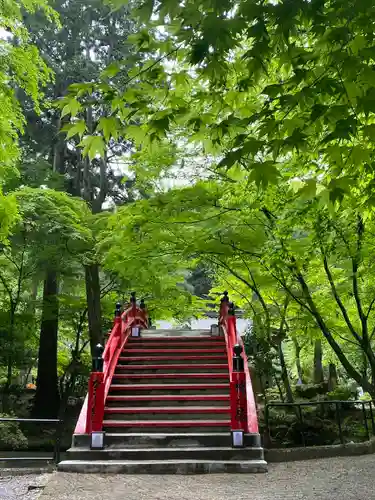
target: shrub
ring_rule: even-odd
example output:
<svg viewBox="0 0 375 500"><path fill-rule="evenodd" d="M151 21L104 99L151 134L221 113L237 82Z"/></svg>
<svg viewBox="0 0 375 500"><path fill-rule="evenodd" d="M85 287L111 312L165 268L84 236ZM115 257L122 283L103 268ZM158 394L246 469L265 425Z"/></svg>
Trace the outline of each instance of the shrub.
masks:
<svg viewBox="0 0 375 500"><path fill-rule="evenodd" d="M304 399L313 400L317 399L317 396L327 393L328 387L328 383L323 383L321 384L307 384L297 385L295 388L295 392L298 397Z"/></svg>
<svg viewBox="0 0 375 500"><path fill-rule="evenodd" d="M27 439L21 430L18 423L14 422L0 422L0 450L6 451L9 450L15 450L26 449L28 445ZM0 414L0 418L12 418L12 416L5 414Z"/></svg>
<svg viewBox="0 0 375 500"><path fill-rule="evenodd" d="M276 401L281 401L280 394L278 388L272 387L265 389L265 398L267 402Z"/></svg>
<svg viewBox="0 0 375 500"><path fill-rule="evenodd" d="M348 386L338 386L332 391L327 393L327 399L331 400L335 400L346 401L355 400L357 397L357 390L352 387Z"/></svg>

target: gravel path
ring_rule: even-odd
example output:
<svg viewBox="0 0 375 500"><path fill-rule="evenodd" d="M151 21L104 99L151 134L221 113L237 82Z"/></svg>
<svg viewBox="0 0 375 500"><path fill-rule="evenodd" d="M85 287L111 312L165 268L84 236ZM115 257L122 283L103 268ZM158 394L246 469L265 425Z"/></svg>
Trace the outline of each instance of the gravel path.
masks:
<svg viewBox="0 0 375 500"><path fill-rule="evenodd" d="M375 500L375 454L357 457L344 457L269 465L269 474L228 474L183 476L117 475L80 475L65 473L53 474L39 500L229 500Z"/></svg>
<svg viewBox="0 0 375 500"><path fill-rule="evenodd" d="M42 488L47 482L50 476L46 474L32 475L22 475L8 476L1 474L0 479L0 500L13 500L18 499L31 500L35 500L39 498Z"/></svg>

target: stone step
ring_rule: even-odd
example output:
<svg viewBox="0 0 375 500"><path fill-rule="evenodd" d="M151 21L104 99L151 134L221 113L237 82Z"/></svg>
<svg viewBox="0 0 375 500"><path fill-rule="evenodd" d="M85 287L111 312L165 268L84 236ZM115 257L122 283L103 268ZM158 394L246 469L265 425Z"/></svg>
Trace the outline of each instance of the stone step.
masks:
<svg viewBox="0 0 375 500"><path fill-rule="evenodd" d="M143 335L145 330L142 330L140 337L130 337L127 343L135 343L133 344L142 343L151 343L156 342L166 344L172 342L191 342L198 343L199 346L201 343L220 342L225 343L225 336L217 336L203 335L197 336L193 335L187 336L178 335L174 336L146 335L148 336Z"/></svg>
<svg viewBox="0 0 375 500"><path fill-rule="evenodd" d="M214 432L203 432L183 433L179 432L159 433L155 432L151 433L135 432L128 433L120 432L107 432L105 435L105 442L106 448L127 448L131 447L140 448L193 447L217 447L219 446L230 447L232 443L231 435L229 431L223 432L216 431ZM246 447L261 447L261 439L259 434L244 434L244 443ZM73 446L89 448L90 444L90 436L86 435L73 435Z"/></svg>
<svg viewBox="0 0 375 500"><path fill-rule="evenodd" d="M218 355L207 356L193 355L181 355L169 356L161 355L139 356L120 356L118 365L135 363L138 364L158 363L173 364L179 364L183 362L187 364L199 364L204 363L204 364L229 362L226 354L222 354Z"/></svg>
<svg viewBox="0 0 375 500"><path fill-rule="evenodd" d="M169 383L159 384L137 384L133 385L119 384L111 384L109 391L111 395L115 394L128 395L132 394L135 395L143 395L147 390L147 394L153 395L162 394L168 395L182 394L186 395L191 394L195 394L200 391L204 391L202 395L209 394L218 394L229 393L229 383L197 383L194 382L186 384L181 383L173 384Z"/></svg>
<svg viewBox="0 0 375 500"><path fill-rule="evenodd" d="M142 429L142 432L169 433L176 433L177 430L180 433L203 432L207 431L208 432L217 430L219 432L227 432L230 428L230 420L228 417L226 420L222 419L202 420L175 420L171 419L157 420L103 420L103 426L104 430L110 432L133 432Z"/></svg>
<svg viewBox="0 0 375 500"><path fill-rule="evenodd" d="M105 420L117 420L121 419L128 420L163 420L171 418L173 420L184 420L189 419L193 420L208 419L221 419L228 420L228 416L230 415L230 407L195 406L159 407L135 407L129 408L116 406L118 407L105 407Z"/></svg>
<svg viewBox="0 0 375 500"><path fill-rule="evenodd" d="M232 461L233 460L253 460L251 459L264 460L263 448L249 448L215 447L185 447L147 448L106 448L103 450L91 450L87 448L82 448L76 447L68 450L67 455L67 460L134 460L138 461L163 460L179 460L184 459Z"/></svg>
<svg viewBox="0 0 375 500"><path fill-rule="evenodd" d="M204 355L208 357L214 355L222 354L221 355L226 354L226 349L224 346L220 347L204 348L199 349L195 345L187 348L182 348L168 349L168 356L178 356L182 354L191 355L203 356ZM144 348L136 346L135 348L128 349L125 347L121 354L121 357L134 356L154 356L158 354L165 356L166 354L166 349L159 346L156 348Z"/></svg>
<svg viewBox="0 0 375 500"><path fill-rule="evenodd" d="M175 341L173 342L147 342L145 341L129 342L125 344L124 350L132 351L134 349L160 349L167 350L182 349L199 349L200 351L204 349L216 349L214 348L226 349L225 341L212 341L204 342L200 341L198 345L197 342L186 342L188 341L180 342Z"/></svg>
<svg viewBox="0 0 375 500"><path fill-rule="evenodd" d="M151 372L155 373L159 372L174 373L187 373L191 372L208 373L224 373L228 375L228 365L226 364L209 363L183 364L153 364L121 364L116 367L116 373L144 373Z"/></svg>
<svg viewBox="0 0 375 500"><path fill-rule="evenodd" d="M130 461L121 460L99 461L69 460L61 462L58 466L58 470L64 472L85 473L138 474L194 474L217 473L262 473L267 471L267 464L264 460L230 461L206 460L189 460L184 459L180 460Z"/></svg>
<svg viewBox="0 0 375 500"><path fill-rule="evenodd" d="M202 393L203 394L183 395L179 394L175 395L149 395L127 395L121 396L116 394L112 394L107 397L106 403L108 407L117 407L124 406L129 408L132 407L146 407L150 406L159 407L167 407L179 405L181 407L194 405L219 407L223 406L227 407L230 403L229 392L227 395L223 394L214 395Z"/></svg>
<svg viewBox="0 0 375 500"><path fill-rule="evenodd" d="M144 374L136 373L120 373L116 372L113 376L112 383L117 384L134 385L135 388L139 384L149 383L152 384L170 384L171 381L176 384L186 384L190 379L194 382L210 383L214 384L216 381L221 382L227 381L229 385L229 373L179 373L178 375L175 373L148 373Z"/></svg>
<svg viewBox="0 0 375 500"><path fill-rule="evenodd" d="M141 338L148 338L146 337L153 338L162 337L166 338L171 337L183 337L196 338L198 341L200 337L207 337L211 338L211 333L209 329L199 330L173 329L162 329L152 330L141 329Z"/></svg>

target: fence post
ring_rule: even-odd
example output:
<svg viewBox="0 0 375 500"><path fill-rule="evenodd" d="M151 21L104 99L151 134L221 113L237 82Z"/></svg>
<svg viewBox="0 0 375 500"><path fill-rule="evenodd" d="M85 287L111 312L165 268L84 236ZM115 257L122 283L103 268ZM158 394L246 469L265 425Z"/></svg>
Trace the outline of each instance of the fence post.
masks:
<svg viewBox="0 0 375 500"><path fill-rule="evenodd" d="M365 404L366 403L362 402L362 409L366 434L367 441L369 441L370 437L368 424L367 420L367 416L366 411Z"/></svg>
<svg viewBox="0 0 375 500"><path fill-rule="evenodd" d="M344 444L341 422L341 413L340 411L341 407L340 403L336 402L335 404L336 408L336 415L339 433L340 443L343 444Z"/></svg>
<svg viewBox="0 0 375 500"><path fill-rule="evenodd" d="M86 434L92 434L92 432L102 431L103 420L104 416L104 390L103 357L104 348L99 344L95 347L92 365L92 372L89 379L88 404L86 426Z"/></svg>
<svg viewBox="0 0 375 500"><path fill-rule="evenodd" d="M233 367L232 380L230 386L231 427L232 439L232 447L240 447L244 445L244 433L247 432L247 408L246 385L246 381L244 369L244 361L242 354L243 349L241 345L238 344L233 347Z"/></svg>
<svg viewBox="0 0 375 500"><path fill-rule="evenodd" d="M272 445L271 435L271 431L269 423L269 404L267 403L265 404L264 413L265 428L264 433L264 446L269 449Z"/></svg>
<svg viewBox="0 0 375 500"><path fill-rule="evenodd" d="M373 436L375 436L375 425L373 411L372 405L372 401L370 399L369 403L370 417L371 417L372 431Z"/></svg>
<svg viewBox="0 0 375 500"><path fill-rule="evenodd" d="M300 435L301 433L302 443L305 448L306 444L305 437L303 429L303 417L301 405L297 403L298 413L299 418L301 427Z"/></svg>

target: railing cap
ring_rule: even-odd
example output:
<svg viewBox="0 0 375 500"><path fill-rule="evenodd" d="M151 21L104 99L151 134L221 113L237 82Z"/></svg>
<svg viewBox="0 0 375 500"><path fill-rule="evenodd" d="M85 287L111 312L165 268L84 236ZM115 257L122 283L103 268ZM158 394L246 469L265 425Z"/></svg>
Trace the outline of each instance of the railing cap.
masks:
<svg viewBox="0 0 375 500"><path fill-rule="evenodd" d="M243 351L243 347L239 344L236 344L233 349L234 353L237 357L240 357Z"/></svg>
<svg viewBox="0 0 375 500"><path fill-rule="evenodd" d="M101 358L104 352L104 347L99 343L95 346L94 353L96 358Z"/></svg>
<svg viewBox="0 0 375 500"><path fill-rule="evenodd" d="M235 316L235 306L233 302L229 303L229 305L228 314L232 316Z"/></svg>

